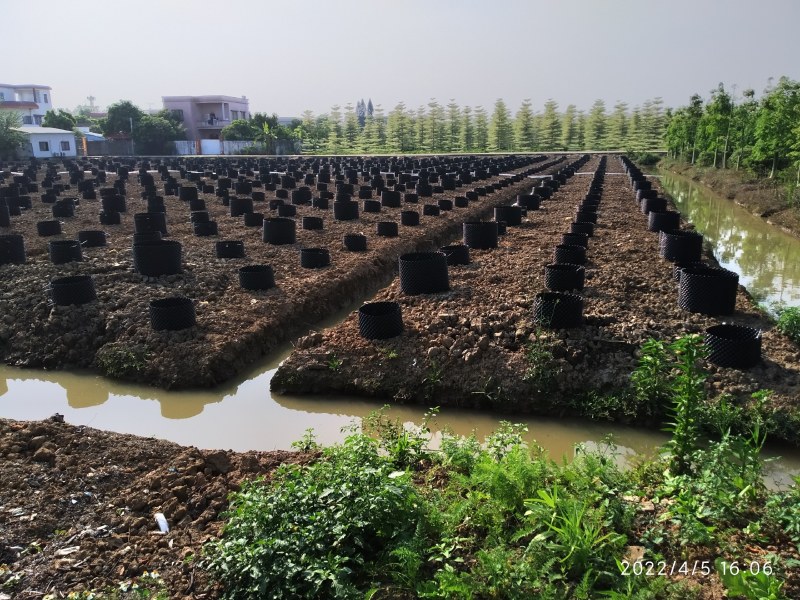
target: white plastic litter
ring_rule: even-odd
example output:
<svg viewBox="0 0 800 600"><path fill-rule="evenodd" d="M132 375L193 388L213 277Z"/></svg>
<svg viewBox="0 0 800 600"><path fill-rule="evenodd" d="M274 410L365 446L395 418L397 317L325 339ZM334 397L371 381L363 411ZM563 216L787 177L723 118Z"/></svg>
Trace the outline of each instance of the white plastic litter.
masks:
<svg viewBox="0 0 800 600"><path fill-rule="evenodd" d="M165 517L163 513L159 512L154 514L154 516L157 523L161 532L165 533L169 532L169 526Z"/></svg>

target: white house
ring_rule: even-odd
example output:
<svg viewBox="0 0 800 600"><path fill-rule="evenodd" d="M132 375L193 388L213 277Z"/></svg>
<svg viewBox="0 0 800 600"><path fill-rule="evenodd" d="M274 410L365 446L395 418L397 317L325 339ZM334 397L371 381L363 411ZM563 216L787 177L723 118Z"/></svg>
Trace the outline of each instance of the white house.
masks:
<svg viewBox="0 0 800 600"><path fill-rule="evenodd" d="M23 155L39 158L62 157L73 157L77 156L76 138L73 132L56 128L36 126L23 126L16 129L28 135L29 146L21 150Z"/></svg>
<svg viewBox="0 0 800 600"><path fill-rule="evenodd" d="M6 84L0 83L0 111L7 111L12 110L19 113L23 126L40 126L47 111L53 109L51 87L34 84Z"/></svg>

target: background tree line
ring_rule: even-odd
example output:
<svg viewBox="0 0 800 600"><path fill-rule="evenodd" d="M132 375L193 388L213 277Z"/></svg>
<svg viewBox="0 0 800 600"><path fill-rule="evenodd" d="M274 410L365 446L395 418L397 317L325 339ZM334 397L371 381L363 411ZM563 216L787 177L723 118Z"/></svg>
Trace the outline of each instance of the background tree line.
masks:
<svg viewBox="0 0 800 600"><path fill-rule="evenodd" d="M706 100L696 94L691 97L688 105L675 110L666 131L665 144L672 157L700 165L734 169L747 168L763 176L789 178L794 175L795 185L800 185L800 83L782 76L775 85L770 83L759 100L752 89L744 90L740 98L728 91L721 82Z"/></svg>
<svg viewBox="0 0 800 600"><path fill-rule="evenodd" d="M514 114L501 98L496 101L490 114L484 107L461 106L452 99L444 105L433 99L426 105L412 110L401 101L387 115L381 106L360 100L355 105L333 106L329 113L316 116L310 111L303 112L298 138L302 139L304 152L312 154L491 152L579 151L584 150L617 150L636 152L663 148L663 137L671 116L669 109L664 109L662 98L655 98L631 109L626 102L618 102L609 112L603 100L596 100L588 112L578 110L575 105L568 105L562 112L555 100L549 100L537 111L530 100L525 100Z"/></svg>

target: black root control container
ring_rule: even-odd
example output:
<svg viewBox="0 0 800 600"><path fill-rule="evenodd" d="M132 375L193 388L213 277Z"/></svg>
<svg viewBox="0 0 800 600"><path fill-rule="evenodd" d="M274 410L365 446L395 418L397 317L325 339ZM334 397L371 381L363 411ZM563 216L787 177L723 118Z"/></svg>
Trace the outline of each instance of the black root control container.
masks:
<svg viewBox="0 0 800 600"><path fill-rule="evenodd" d="M400 335L403 330L403 324L400 305L396 302L372 302L364 304L359 310L358 316L360 336L366 339L387 339Z"/></svg>

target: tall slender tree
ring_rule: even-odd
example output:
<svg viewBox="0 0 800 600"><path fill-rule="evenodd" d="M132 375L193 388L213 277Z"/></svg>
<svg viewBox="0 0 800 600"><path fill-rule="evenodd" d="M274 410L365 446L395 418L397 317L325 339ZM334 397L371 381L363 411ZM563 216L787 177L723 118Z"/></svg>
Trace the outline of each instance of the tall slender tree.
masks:
<svg viewBox="0 0 800 600"><path fill-rule="evenodd" d="M536 129L534 125L532 106L530 99L524 99L521 105L515 116L514 124L515 146L516 150L522 152L530 152L534 150L536 146Z"/></svg>
<svg viewBox="0 0 800 600"><path fill-rule="evenodd" d="M561 149L566 151L574 148L577 131L576 112L576 106L571 104L567 106L567 107L561 119L561 139L560 143Z"/></svg>
<svg viewBox="0 0 800 600"><path fill-rule="evenodd" d="M513 127L509 111L504 101L500 98L496 100L489 128L489 150L497 152L508 152L513 150Z"/></svg>
<svg viewBox="0 0 800 600"><path fill-rule="evenodd" d="M477 106L474 111L474 142L473 147L475 152L487 152L489 148L489 126L487 114L485 110L482 106Z"/></svg>
<svg viewBox="0 0 800 600"><path fill-rule="evenodd" d="M593 104L586 118L585 141L585 148L588 150L601 150L605 149L604 143L606 127L606 119L605 104L602 99L598 99Z"/></svg>
<svg viewBox="0 0 800 600"><path fill-rule="evenodd" d="M447 105L447 122L445 150L449 152L455 152L462 151L461 144L461 134L462 118L461 109L454 99L451 99Z"/></svg>

